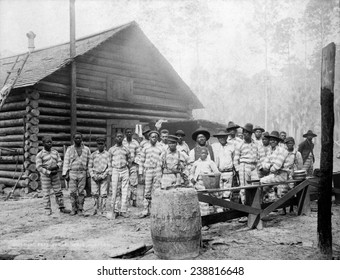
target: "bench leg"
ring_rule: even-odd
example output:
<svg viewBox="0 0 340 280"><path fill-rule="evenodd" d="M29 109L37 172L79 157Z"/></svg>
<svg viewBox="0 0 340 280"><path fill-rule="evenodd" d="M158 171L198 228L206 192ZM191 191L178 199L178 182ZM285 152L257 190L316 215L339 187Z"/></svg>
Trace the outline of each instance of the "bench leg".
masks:
<svg viewBox="0 0 340 280"><path fill-rule="evenodd" d="M305 215L309 216L311 211L310 206L310 195L309 186L307 186L301 193L298 205L298 215Z"/></svg>
<svg viewBox="0 0 340 280"><path fill-rule="evenodd" d="M246 205L250 205L254 208L262 209L261 208L261 194L262 190L259 188L255 188L257 189L250 189L246 190ZM261 219L260 218L260 214L256 215L257 214L249 214L248 217L248 227L251 229L257 228L258 229L263 229L263 223Z"/></svg>

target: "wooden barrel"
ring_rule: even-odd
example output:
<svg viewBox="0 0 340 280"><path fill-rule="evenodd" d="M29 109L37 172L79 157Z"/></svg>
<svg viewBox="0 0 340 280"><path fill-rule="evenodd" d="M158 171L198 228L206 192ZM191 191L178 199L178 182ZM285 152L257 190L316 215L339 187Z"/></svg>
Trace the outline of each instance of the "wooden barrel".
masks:
<svg viewBox="0 0 340 280"><path fill-rule="evenodd" d="M199 251L201 238L201 218L197 192L191 188L179 188L167 190L157 189L152 196L151 213L151 233L155 254L162 259L172 259L176 260L181 259L191 259L196 257L199 255Z"/></svg>

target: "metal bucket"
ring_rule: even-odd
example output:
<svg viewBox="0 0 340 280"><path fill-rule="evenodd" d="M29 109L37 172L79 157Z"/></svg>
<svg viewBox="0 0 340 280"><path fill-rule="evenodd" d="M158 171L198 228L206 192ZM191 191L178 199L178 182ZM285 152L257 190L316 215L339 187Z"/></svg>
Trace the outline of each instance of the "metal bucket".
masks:
<svg viewBox="0 0 340 280"><path fill-rule="evenodd" d="M202 177L203 183L206 189L219 189L220 187L220 178L221 174L203 174Z"/></svg>

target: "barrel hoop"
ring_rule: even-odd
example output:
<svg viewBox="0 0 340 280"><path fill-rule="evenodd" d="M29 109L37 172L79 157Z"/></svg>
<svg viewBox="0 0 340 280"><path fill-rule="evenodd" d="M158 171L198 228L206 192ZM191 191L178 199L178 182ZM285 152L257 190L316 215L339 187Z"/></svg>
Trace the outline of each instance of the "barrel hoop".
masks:
<svg viewBox="0 0 340 280"><path fill-rule="evenodd" d="M200 238L201 234L200 232L193 236L175 237L170 237L154 236L153 234L152 239L153 239L157 241L164 242L185 242L194 240L198 240Z"/></svg>

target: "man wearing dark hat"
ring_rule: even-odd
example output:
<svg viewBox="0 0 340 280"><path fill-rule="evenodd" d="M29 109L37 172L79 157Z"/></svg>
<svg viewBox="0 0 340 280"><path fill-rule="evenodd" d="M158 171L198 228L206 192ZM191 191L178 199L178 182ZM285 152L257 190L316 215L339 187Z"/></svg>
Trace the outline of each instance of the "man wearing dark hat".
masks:
<svg viewBox="0 0 340 280"><path fill-rule="evenodd" d="M298 145L298 150L301 154L303 159L303 169L307 171L307 176L312 176L313 172L313 164L315 161L315 159L313 151L314 147L314 142L313 144L312 139L318 135L314 134L312 130L308 130L307 133L303 134L303 137L307 139Z"/></svg>
<svg viewBox="0 0 340 280"><path fill-rule="evenodd" d="M138 142L134 139L132 138L133 134L132 129L130 128L126 128L125 131L125 137L123 141L123 145L129 149L131 157L131 165L129 169L129 194L128 196L131 201L132 206L136 207L137 192L138 178L138 162L139 158L137 156L139 152L140 146Z"/></svg>
<svg viewBox="0 0 340 280"><path fill-rule="evenodd" d="M60 212L65 213L70 213L70 210L65 209L62 190L59 176L58 171L62 166L62 161L58 151L52 148L53 142L51 136L44 136L42 140L44 148L37 154L36 159L36 169L40 174L41 186L43 194L43 198L45 210L46 215L52 215L50 196L51 189L55 195L55 199L59 207Z"/></svg>
<svg viewBox="0 0 340 280"><path fill-rule="evenodd" d="M188 145L187 144L183 139L185 136L185 134L183 130L177 130L175 134L178 138L177 150L181 151L179 152L183 152L188 155L189 155L190 150Z"/></svg>
<svg viewBox="0 0 340 280"><path fill-rule="evenodd" d="M179 151L177 148L178 137L173 135L168 135L168 144L169 148L165 151L164 150L161 156L162 166L162 170L161 189L167 189L173 187L177 187L181 185L182 175L187 164L188 156L184 153Z"/></svg>
<svg viewBox="0 0 340 280"><path fill-rule="evenodd" d="M151 199L154 189L159 187L162 173L161 172L161 166L162 164L161 159L162 149L157 145L158 141L159 135L158 131L150 131L149 136L150 141L150 145L147 145L142 149L140 158L139 169L139 180L143 182L143 176L145 173L145 186L143 206L143 211L140 216L140 218L144 218L150 215Z"/></svg>
<svg viewBox="0 0 340 280"><path fill-rule="evenodd" d="M284 148L278 145L282 140L279 135L278 131L273 131L268 136L271 148L269 155L265 159L262 163L261 167L265 170L269 171L269 175L265 176L260 179L261 184L265 184L281 182L287 181L288 179L289 170L288 151ZM263 188L263 192L268 192L268 196L272 199L275 199L275 195L272 187ZM280 190L288 188L286 184L285 185L281 185L277 187L279 189L278 194L283 193Z"/></svg>
<svg viewBox="0 0 340 280"><path fill-rule="evenodd" d="M227 143L227 138L229 134L224 131L226 130L220 130L216 135L212 135L218 139L219 143L212 144L213 149L215 158L215 162L220 173L221 173L220 180L220 188L223 189L229 188L232 186L233 172L235 149L234 145ZM227 191L222 193L222 199L230 199L231 191Z"/></svg>
<svg viewBox="0 0 340 280"><path fill-rule="evenodd" d="M239 129L240 127L238 125L231 121L230 121L227 126L226 130L229 135L227 141L228 139L228 143L234 144L235 148L237 144L242 142L242 139L238 137L236 137L238 127Z"/></svg>
<svg viewBox="0 0 340 280"><path fill-rule="evenodd" d="M269 137L269 133L268 132L264 132L262 135L262 146L264 150L265 156L267 156L270 150L269 140L268 135Z"/></svg>
<svg viewBox="0 0 340 280"><path fill-rule="evenodd" d="M189 162L193 162L199 159L201 150L202 147L206 147L208 150L208 159L214 161L214 155L212 147L206 142L210 139L210 134L207 130L201 129L197 129L192 135L192 139L197 143L195 148L192 149L189 153Z"/></svg>
<svg viewBox="0 0 340 280"><path fill-rule="evenodd" d="M83 143L82 133L76 132L73 136L74 144L67 148L64 159L63 171L62 173L65 180L69 181L70 197L72 209L70 215L76 215L83 216L83 207L85 200L85 191L86 179L88 175L88 168L89 160L91 153L89 147L85 146Z"/></svg>
<svg viewBox="0 0 340 280"><path fill-rule="evenodd" d="M236 170L239 172L240 184L242 186L247 185L247 181L254 180L258 178L257 169L260 165L261 160L264 156L264 150L259 148L252 138L253 129L253 125L251 123L247 123L243 128L244 139L241 143L236 146L235 152L235 156L234 161ZM240 193L241 202L244 204L246 199L245 194L245 190L241 190ZM243 222L243 218L241 221Z"/></svg>
<svg viewBox="0 0 340 280"><path fill-rule="evenodd" d="M254 138L253 138L255 143L258 145L262 146L263 145L262 140L262 134L264 131L264 129L259 126L255 126L254 129Z"/></svg>
<svg viewBox="0 0 340 280"><path fill-rule="evenodd" d="M97 145L97 151L93 152L90 157L89 164L89 171L91 178L91 192L92 196L95 200L96 204L96 207L92 215L96 215L98 212L103 215L106 209L106 205L108 193L108 183L107 179L111 171L111 167L110 156L109 152L105 150L105 137L99 137L96 139Z"/></svg>

